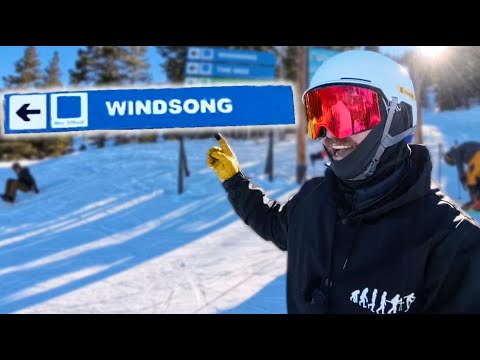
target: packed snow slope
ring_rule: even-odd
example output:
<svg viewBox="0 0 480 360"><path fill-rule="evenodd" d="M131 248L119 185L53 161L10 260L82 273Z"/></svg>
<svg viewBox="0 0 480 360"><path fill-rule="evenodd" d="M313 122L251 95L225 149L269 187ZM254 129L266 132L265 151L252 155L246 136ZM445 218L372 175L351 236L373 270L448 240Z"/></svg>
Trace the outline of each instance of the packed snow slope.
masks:
<svg viewBox="0 0 480 360"><path fill-rule="evenodd" d="M217 144L214 139L186 140L185 145L190 176L184 179L184 194L177 194L179 142L160 139L156 144L133 144L92 148L63 157L29 164L40 188L40 194L20 193L15 205L0 203L0 313L285 313L285 281L286 255L270 243L262 240L236 216L216 175L206 167L206 154L209 147ZM480 106L468 110L438 113L426 109L424 115L424 143L430 149L434 166L433 177L452 199L462 203L468 201L468 195L458 183L456 169L445 165L438 152L445 151L457 141L480 140ZM274 148L274 181L270 182L264 173L268 139L242 141L228 139L238 158L244 172L267 191L272 199L286 200L299 188L295 181L296 167L296 140L294 135L281 140L276 138ZM13 174L6 163L0 166L0 186ZM308 177L323 174L323 165L318 161L313 168L309 163ZM308 153L321 150L320 142L308 141Z"/></svg>

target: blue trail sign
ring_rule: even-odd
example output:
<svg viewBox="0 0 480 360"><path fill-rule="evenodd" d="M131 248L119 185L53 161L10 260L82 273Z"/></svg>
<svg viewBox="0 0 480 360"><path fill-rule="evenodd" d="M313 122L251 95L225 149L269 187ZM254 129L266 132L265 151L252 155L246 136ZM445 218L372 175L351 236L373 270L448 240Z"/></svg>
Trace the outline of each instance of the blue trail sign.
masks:
<svg viewBox="0 0 480 360"><path fill-rule="evenodd" d="M196 62L190 61L186 63L186 76L198 76L226 78L251 79L273 79L275 75L275 67L257 66L253 65L225 64L202 62Z"/></svg>
<svg viewBox="0 0 480 360"><path fill-rule="evenodd" d="M274 52L265 52L246 50L227 49L219 48L212 48L190 47L187 52L187 60L194 61L222 63L247 64L260 65L275 67L276 59Z"/></svg>
<svg viewBox="0 0 480 360"><path fill-rule="evenodd" d="M226 86L222 87L203 87L164 89L102 90L67 92L21 94L5 94L5 134L26 133L45 133L71 131L184 128L260 125L282 125L295 124L292 88L289 86Z"/></svg>

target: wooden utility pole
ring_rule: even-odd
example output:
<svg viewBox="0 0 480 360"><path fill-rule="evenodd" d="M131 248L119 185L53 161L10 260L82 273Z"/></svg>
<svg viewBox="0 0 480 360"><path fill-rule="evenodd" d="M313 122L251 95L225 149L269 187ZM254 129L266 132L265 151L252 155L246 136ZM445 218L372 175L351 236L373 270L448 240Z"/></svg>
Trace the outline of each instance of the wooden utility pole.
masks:
<svg viewBox="0 0 480 360"><path fill-rule="evenodd" d="M423 85L421 76L422 77L420 69L416 69L414 73L414 84L416 97L417 109L417 123L415 133L415 144L423 144L423 133L422 128L423 124L422 107L423 109L422 96L422 89Z"/></svg>
<svg viewBox="0 0 480 360"><path fill-rule="evenodd" d="M300 46L298 54L298 68L297 91L298 93L296 106L297 124L297 183L302 185L305 180L306 176L306 143L307 123L306 119L305 108L300 97L307 88L307 46Z"/></svg>
<svg viewBox="0 0 480 360"><path fill-rule="evenodd" d="M417 58L416 64L413 70L413 80L415 89L414 90L416 95L417 111L417 123L415 133L415 144L423 144L423 130L422 132L423 120L422 111L423 105L422 101L423 85L423 78L422 80L423 72L422 74L423 69L420 66L422 63L420 58Z"/></svg>
<svg viewBox="0 0 480 360"><path fill-rule="evenodd" d="M415 143L418 144L422 144L423 142L423 133L422 128L423 124L422 109L423 106L422 101L420 97L418 97L417 102L417 123L415 133Z"/></svg>

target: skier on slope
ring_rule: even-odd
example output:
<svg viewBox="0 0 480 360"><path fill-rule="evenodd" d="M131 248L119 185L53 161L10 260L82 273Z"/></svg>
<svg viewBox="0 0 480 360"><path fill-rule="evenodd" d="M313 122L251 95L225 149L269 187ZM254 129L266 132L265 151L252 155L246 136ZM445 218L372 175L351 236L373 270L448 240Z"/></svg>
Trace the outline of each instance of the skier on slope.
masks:
<svg viewBox="0 0 480 360"><path fill-rule="evenodd" d="M469 191L470 197L470 201L463 205L462 209L466 210L470 209L480 211L480 142L469 141L457 146L453 146L444 156L445 162L449 165L457 167L459 179L460 183ZM464 165L467 164L467 169L465 172Z"/></svg>

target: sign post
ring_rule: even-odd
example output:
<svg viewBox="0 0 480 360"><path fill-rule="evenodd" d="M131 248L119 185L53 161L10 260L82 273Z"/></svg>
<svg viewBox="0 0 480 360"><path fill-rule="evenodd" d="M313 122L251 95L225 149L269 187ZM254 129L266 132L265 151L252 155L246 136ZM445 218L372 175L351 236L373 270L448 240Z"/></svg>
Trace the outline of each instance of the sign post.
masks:
<svg viewBox="0 0 480 360"><path fill-rule="evenodd" d="M266 165L264 173L269 175L269 181L273 181L273 159L274 155L273 151L274 135L274 133L272 129L269 133L269 141L268 145L267 156Z"/></svg>
<svg viewBox="0 0 480 360"><path fill-rule="evenodd" d="M179 141L179 162L178 183L178 192L179 194L183 193L184 188L183 185L183 181L184 175L188 177L191 174L189 173L184 144L184 137L180 134Z"/></svg>
<svg viewBox="0 0 480 360"><path fill-rule="evenodd" d="M263 80L275 80L275 74L276 58L274 53L257 51L214 48L189 47L187 51L187 60L185 66L185 83L189 85L204 84L217 84L226 83L234 81L253 82ZM273 132L270 132L269 145L268 144L265 172L269 177L270 181L273 181Z"/></svg>

